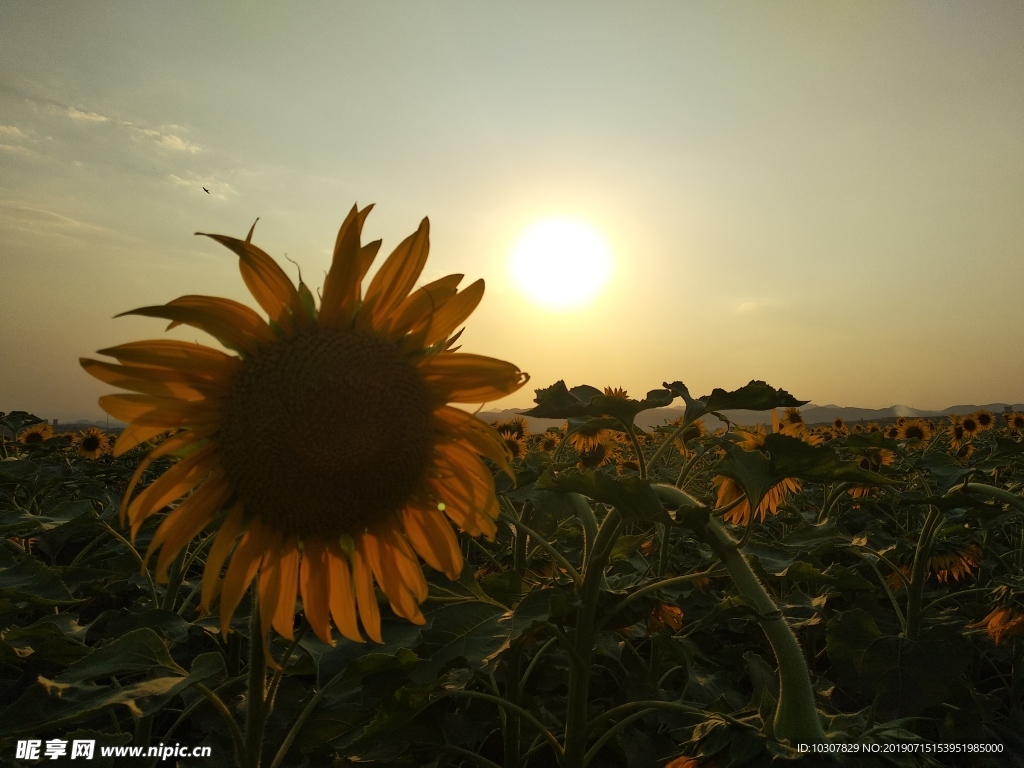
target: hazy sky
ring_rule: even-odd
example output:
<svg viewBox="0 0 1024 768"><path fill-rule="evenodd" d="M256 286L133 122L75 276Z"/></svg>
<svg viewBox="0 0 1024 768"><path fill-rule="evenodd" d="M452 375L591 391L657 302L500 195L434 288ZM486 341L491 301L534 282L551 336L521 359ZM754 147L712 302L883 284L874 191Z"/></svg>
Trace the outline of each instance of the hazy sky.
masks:
<svg viewBox="0 0 1024 768"><path fill-rule="evenodd" d="M112 389L86 376L76 360L110 344L164 336L161 320L112 317L119 312L195 293L227 296L255 305L244 288L234 255L196 230L241 236L261 216L254 240L295 275L284 254L300 263L307 284L321 286L337 229L353 202L377 204L367 223L367 239L384 238L383 256L429 215L432 255L423 280L454 272L487 280L487 295L467 325L464 349L512 361L533 376L527 388L497 406L528 406L534 389L557 381L626 387L634 396L679 378L697 395L760 378L820 404L941 408L952 404L1024 401L1024 4L1018 2L675 2L47 3L6 0L0 14L0 410L29 410L45 418L102 417L95 398ZM612 281L593 302L573 312L543 310L509 282L509 251L530 222L557 214L585 219L601 230L613 253ZM216 344L195 330L177 329L170 336Z"/></svg>

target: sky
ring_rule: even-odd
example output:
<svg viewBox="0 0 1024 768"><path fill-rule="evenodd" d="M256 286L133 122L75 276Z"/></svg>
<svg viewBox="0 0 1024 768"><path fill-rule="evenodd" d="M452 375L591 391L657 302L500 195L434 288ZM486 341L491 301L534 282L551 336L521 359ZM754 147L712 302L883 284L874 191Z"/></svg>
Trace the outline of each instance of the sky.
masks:
<svg viewBox="0 0 1024 768"><path fill-rule="evenodd" d="M431 252L423 282L454 272L487 280L485 300L467 322L463 350L511 361L532 376L526 388L486 408L529 407L536 389L556 382L623 387L635 396L679 379L697 396L759 378L818 404L939 409L959 403L1024 402L1024 4L1017 2L620 2L42 3L6 0L0 14L0 411L27 410L47 419L103 418L96 398L114 390L84 374L77 359L114 344L162 336L217 344L193 328L164 332L161 320L114 315L188 294L225 296L253 305L231 253L196 230L243 237L258 216L254 242L313 287L322 286L338 227L352 204L375 203L363 239L383 238L382 258L429 216ZM510 254L531 224L556 216L586 222L607 243L609 279L588 302L569 308L535 302L511 279Z"/></svg>

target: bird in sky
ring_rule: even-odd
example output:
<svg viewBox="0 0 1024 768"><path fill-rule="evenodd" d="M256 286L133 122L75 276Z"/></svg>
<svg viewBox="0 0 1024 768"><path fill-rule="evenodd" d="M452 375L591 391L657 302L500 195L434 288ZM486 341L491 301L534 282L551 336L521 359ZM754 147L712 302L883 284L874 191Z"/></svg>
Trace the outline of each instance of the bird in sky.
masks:
<svg viewBox="0 0 1024 768"><path fill-rule="evenodd" d="M210 194L209 190L205 187L203 187L203 190L208 194Z"/></svg>

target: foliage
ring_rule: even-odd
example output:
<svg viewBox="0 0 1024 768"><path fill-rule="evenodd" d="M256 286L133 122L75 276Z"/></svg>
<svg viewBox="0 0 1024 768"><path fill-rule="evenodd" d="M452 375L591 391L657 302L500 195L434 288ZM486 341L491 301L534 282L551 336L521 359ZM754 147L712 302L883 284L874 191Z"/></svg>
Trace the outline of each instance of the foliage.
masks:
<svg viewBox="0 0 1024 768"><path fill-rule="evenodd" d="M515 461L516 485L495 470L503 516L494 543L460 537L466 565L457 583L431 570L422 627L394 617L380 594L385 644L318 641L297 611L295 642L275 638L270 649L283 669L267 674L260 765L532 766L656 768L685 754L724 768L782 763L880 765L1023 765L1024 629L1024 445L1019 434L998 427L952 443L948 424L934 427L927 442L838 430L782 429L753 439L738 427L710 436L692 427L703 416L724 410L793 408L803 403L761 382L695 399L679 381L637 400L561 383L539 392L533 415L567 420L565 433L589 427L610 430L615 461L582 471L568 439L549 451L539 450L539 436L526 435L531 451ZM198 615L199 580L212 536L200 535L174 563L166 584L155 583L142 558L162 515L153 516L131 543L117 520L122 495L146 448L86 460L61 435L22 445L13 439L39 419L19 411L0 418L6 432L0 464L0 692L0 750L9 755L17 738L55 738L90 731L100 744L186 743L209 746L225 765L235 760L252 697L248 603L243 602L224 641L216 617ZM826 740L853 743L1000 743L1002 754L938 755L926 753L801 755L786 715L809 705ZM753 506L787 479L798 483L765 518L728 526L715 478L731 479ZM645 434L634 425L636 414L678 398L686 408L681 421ZM176 459L164 457L143 472L143 487Z"/></svg>

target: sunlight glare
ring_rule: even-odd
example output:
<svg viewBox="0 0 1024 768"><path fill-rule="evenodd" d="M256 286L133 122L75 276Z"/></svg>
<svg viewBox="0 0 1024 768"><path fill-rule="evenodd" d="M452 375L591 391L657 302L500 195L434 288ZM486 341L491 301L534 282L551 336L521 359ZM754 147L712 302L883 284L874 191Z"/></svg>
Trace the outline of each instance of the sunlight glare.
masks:
<svg viewBox="0 0 1024 768"><path fill-rule="evenodd" d="M605 239L591 224L579 219L564 217L557 217L536 221L524 232L513 250L510 262L511 271L518 288L535 302L551 309L566 309L576 307L595 296L607 281L611 270L611 253Z"/></svg>

